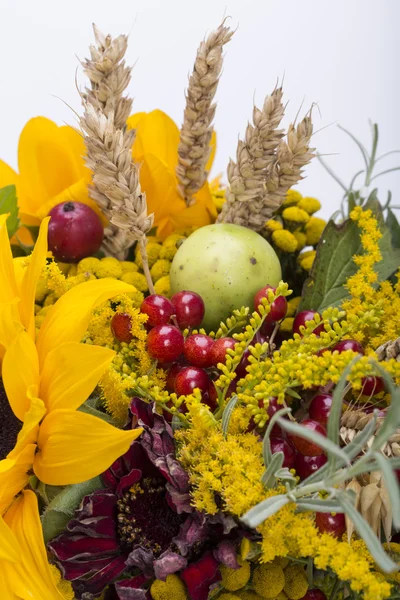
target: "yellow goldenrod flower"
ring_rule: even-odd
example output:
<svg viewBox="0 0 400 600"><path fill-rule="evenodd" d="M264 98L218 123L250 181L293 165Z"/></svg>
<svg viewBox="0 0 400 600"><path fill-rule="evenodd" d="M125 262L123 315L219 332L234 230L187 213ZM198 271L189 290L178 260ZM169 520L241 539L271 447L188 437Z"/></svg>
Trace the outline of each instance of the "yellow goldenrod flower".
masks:
<svg viewBox="0 0 400 600"><path fill-rule="evenodd" d="M304 210L309 214L311 215L321 209L321 204L316 198L310 197L303 197L298 203L298 207Z"/></svg>
<svg viewBox="0 0 400 600"><path fill-rule="evenodd" d="M305 229L307 237L307 244L314 246L318 243L325 228L326 224L326 220L316 217L310 217L309 221L306 224Z"/></svg>
<svg viewBox="0 0 400 600"><path fill-rule="evenodd" d="M306 211L301 209L296 206L291 206L284 209L282 213L283 220L290 222L301 224L306 223L310 219L309 215Z"/></svg>
<svg viewBox="0 0 400 600"><path fill-rule="evenodd" d="M233 569L228 567L224 565L220 565L219 569L221 574L222 580L222 584L225 589L229 591L234 591L238 590L242 588L248 583L251 574L250 563L247 561L237 557L237 560L240 566L238 569Z"/></svg>
<svg viewBox="0 0 400 600"><path fill-rule="evenodd" d="M146 195L149 213L154 212L155 218L154 224L157 228L157 235L162 239L175 230L193 226L199 227L210 223L218 216L207 181L195 196L195 203L188 208L185 202L178 192L178 182L175 170L178 162L179 128L163 111L155 110L149 113L138 113L131 116L127 121L128 127L136 129L136 136L133 148L133 158L140 166L140 184ZM213 151L205 170L210 170L214 155ZM215 149L215 138L210 145Z"/></svg>
<svg viewBox="0 0 400 600"><path fill-rule="evenodd" d="M285 200L283 201L282 206L287 207L285 206L290 206L298 204L298 203L302 198L302 197L301 193L296 190L290 189L286 194Z"/></svg>
<svg viewBox="0 0 400 600"><path fill-rule="evenodd" d="M97 204L89 198L88 188L91 178L90 172L84 163L85 148L83 138L76 130L68 126L58 126L49 119L42 117L36 117L27 122L20 136L18 150L18 174L6 164L0 160L0 187L10 184L16 184L19 210L22 223L28 225L38 225L56 204L70 200L82 202L89 205L100 215Z"/></svg>
<svg viewBox="0 0 400 600"><path fill-rule="evenodd" d="M297 248L298 243L296 238L290 231L282 229L277 229L272 234L272 240L277 247L284 252L288 253L295 252Z"/></svg>
<svg viewBox="0 0 400 600"><path fill-rule="evenodd" d="M186 587L181 579L176 574L171 574L167 576L165 581L159 580L155 580L150 587L150 591L151 595L154 600L187 600L188 598Z"/></svg>
<svg viewBox="0 0 400 600"><path fill-rule="evenodd" d="M265 227L269 232L272 232L283 229L283 226L281 222L277 220L273 219L271 219L267 221L266 220Z"/></svg>
<svg viewBox="0 0 400 600"><path fill-rule="evenodd" d="M306 245L307 241L307 237L305 233L299 230L296 230L292 232L297 241L297 246L296 251L301 251Z"/></svg>

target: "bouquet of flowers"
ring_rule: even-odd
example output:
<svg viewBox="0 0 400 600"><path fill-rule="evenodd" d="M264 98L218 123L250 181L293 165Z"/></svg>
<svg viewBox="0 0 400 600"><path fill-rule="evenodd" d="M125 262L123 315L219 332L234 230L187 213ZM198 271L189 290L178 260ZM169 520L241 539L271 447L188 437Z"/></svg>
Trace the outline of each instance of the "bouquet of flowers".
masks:
<svg viewBox="0 0 400 600"><path fill-rule="evenodd" d="M400 228L389 197L383 205L371 183L376 175L378 130L375 125L371 153L358 142L366 165L344 190L341 210L327 223L316 215L321 203L293 189L312 157L312 111L285 131L279 127L285 111L282 89L277 86L254 113L227 171L228 184L207 180L217 142L212 125L224 47L234 33L223 23L200 44L186 93L186 106L181 129L162 111L132 114L132 102L125 92L132 74L124 59L128 38L105 36L96 28L89 58L81 63L90 83L81 94L83 110L78 129L58 126L41 116L28 122L20 137L18 173L0 162L0 360L1 455L0 460L0 587L2 600L261 600L400 599L400 283Z"/></svg>

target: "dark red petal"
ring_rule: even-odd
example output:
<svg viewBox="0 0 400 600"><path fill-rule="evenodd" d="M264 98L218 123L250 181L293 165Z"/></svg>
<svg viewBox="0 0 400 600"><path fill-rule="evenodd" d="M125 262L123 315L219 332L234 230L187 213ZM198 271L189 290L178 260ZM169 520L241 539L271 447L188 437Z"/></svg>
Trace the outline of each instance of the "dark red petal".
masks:
<svg viewBox="0 0 400 600"><path fill-rule="evenodd" d="M156 579L165 580L167 576L183 569L187 564L187 560L180 555L174 552L167 550L158 559L154 561L154 571Z"/></svg>
<svg viewBox="0 0 400 600"><path fill-rule="evenodd" d="M102 538L93 538L86 536L62 535L53 540L48 544L51 549L59 560L64 561L81 558L87 558L91 560L96 557L105 555L110 556L120 552L119 546L116 539Z"/></svg>
<svg viewBox="0 0 400 600"><path fill-rule="evenodd" d="M191 600L207 600L210 586L221 579L220 573L218 567L218 563L211 552L207 552L201 559L195 563L192 563L187 567L180 574L181 579L183 580L187 587Z"/></svg>

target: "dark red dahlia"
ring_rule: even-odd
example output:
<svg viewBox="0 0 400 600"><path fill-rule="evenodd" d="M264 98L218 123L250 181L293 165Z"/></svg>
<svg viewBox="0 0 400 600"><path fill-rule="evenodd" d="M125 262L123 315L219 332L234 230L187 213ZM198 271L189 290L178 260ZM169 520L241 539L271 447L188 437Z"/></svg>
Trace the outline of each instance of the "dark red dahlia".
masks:
<svg viewBox="0 0 400 600"><path fill-rule="evenodd" d="M75 516L68 524L65 532L50 542L49 547L65 578L71 582L78 598L92 598L100 594L111 583L110 598L144 600L150 598L148 588L153 578L164 579L169 574L178 572L187 587L192 600L207 600L210 586L220 579L218 563L236 566L236 543L230 532L237 526L231 518L220 514L211 517L195 510L190 504L188 475L176 458L172 429L163 417L152 411L152 407L136 397L131 403L130 427L143 426L143 433L132 445L129 451L115 462L102 476L105 487L84 498Z"/></svg>

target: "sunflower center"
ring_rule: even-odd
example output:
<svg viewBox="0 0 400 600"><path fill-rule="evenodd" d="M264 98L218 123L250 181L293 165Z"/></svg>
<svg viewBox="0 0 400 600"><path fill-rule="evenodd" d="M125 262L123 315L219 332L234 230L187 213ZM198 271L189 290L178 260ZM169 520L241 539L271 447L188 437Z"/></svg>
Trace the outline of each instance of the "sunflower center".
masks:
<svg viewBox="0 0 400 600"><path fill-rule="evenodd" d="M117 503L118 509L118 529L121 542L129 548L138 544L149 550L152 550L155 556L159 555L171 546L172 539L178 534L183 517L171 509L166 499L165 480L158 478L146 478L130 488Z"/></svg>
<svg viewBox="0 0 400 600"><path fill-rule="evenodd" d="M2 379L0 379L0 460L3 460L14 447L17 439L18 434L22 427L22 423L14 414L10 406L3 384Z"/></svg>

